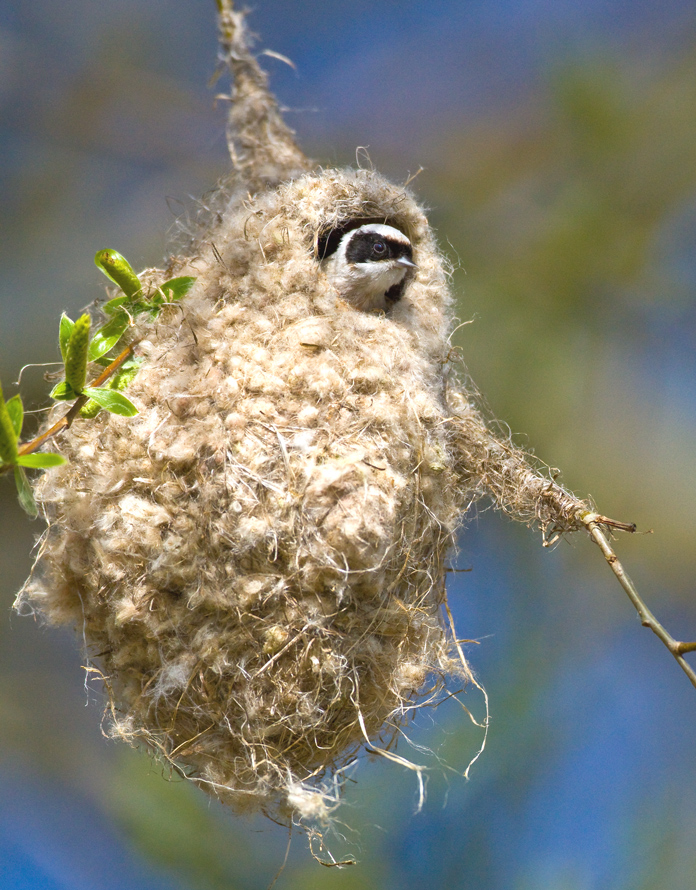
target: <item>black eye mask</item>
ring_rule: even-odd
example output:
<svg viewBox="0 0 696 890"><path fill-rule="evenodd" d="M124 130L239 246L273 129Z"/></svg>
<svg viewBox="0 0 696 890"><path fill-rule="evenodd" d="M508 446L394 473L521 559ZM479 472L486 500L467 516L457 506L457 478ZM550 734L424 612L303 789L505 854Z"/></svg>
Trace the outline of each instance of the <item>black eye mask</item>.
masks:
<svg viewBox="0 0 696 890"><path fill-rule="evenodd" d="M411 260L413 252L411 245L399 240L393 239L376 232L356 232L349 242L346 251L346 259L349 264L398 259L404 257Z"/></svg>

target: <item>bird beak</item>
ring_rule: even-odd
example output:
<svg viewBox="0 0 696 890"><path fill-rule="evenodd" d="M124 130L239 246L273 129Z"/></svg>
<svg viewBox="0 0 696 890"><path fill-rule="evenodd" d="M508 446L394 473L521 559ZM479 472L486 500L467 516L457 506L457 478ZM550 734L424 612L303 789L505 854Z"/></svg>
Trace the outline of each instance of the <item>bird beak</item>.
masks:
<svg viewBox="0 0 696 890"><path fill-rule="evenodd" d="M401 266L408 268L417 268L417 264L405 257L401 257L395 261L396 263Z"/></svg>

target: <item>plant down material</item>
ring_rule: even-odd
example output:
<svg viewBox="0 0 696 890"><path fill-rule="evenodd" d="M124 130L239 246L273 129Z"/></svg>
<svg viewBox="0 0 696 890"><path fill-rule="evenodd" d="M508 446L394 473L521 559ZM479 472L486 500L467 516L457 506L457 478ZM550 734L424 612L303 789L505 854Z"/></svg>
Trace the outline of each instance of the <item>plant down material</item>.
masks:
<svg viewBox="0 0 696 890"><path fill-rule="evenodd" d="M132 420L103 412L88 423L76 422L57 442L69 463L44 475L35 493L49 523L37 570L20 597L21 605L39 609L50 621L81 627L107 681L113 733L134 743L142 739L205 789L242 811L260 809L277 819L323 820L333 807L332 778L366 742L375 749L390 743L416 702L437 700L447 677L468 677L468 668L442 618L446 558L461 520L472 503L485 495L513 516L559 532L576 528L583 505L530 465L524 455L486 426L450 363L453 320L445 266L422 210L408 191L367 170L313 170L284 127L247 45L240 16L225 6L221 14L223 46L236 78L231 137L239 172L217 202L223 208L187 255L175 260L176 273L198 279L180 305L163 310L155 326L138 319L132 333L144 362L127 392L140 411ZM418 267L401 300L386 315L360 312L342 301L327 281L318 259L328 233L365 219L384 221L408 235Z"/></svg>

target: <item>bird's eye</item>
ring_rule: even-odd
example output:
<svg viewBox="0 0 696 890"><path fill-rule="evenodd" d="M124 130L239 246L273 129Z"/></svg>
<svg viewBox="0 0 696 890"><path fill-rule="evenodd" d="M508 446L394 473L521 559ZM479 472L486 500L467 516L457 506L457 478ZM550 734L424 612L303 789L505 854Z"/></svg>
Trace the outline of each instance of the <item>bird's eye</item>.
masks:
<svg viewBox="0 0 696 890"><path fill-rule="evenodd" d="M386 244L382 241L376 241L373 246L373 253L379 256L383 256L387 249Z"/></svg>

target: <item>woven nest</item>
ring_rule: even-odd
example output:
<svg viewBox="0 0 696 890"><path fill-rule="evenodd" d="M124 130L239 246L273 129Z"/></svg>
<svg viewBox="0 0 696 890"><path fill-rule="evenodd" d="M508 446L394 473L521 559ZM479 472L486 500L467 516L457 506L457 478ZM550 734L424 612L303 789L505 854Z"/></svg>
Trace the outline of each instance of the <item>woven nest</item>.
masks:
<svg viewBox="0 0 696 890"><path fill-rule="evenodd" d="M144 363L128 393L141 412L131 420L102 412L94 421L76 423L55 443L70 463L43 475L35 492L49 523L36 571L19 600L54 622L79 626L106 680L113 733L134 743L143 740L190 778L239 810L262 810L277 819L322 820L333 807L332 779L363 745L384 751L417 701L436 701L447 677L470 675L442 618L445 561L466 508L484 494L515 517L559 530L576 528L578 503L487 427L450 367L452 316L445 266L423 212L408 191L369 171L312 170L280 123L254 60L249 56L238 15L228 10L221 21L237 83L233 121L240 181L255 192L234 191L222 213L175 269L198 280L181 306L168 309L155 324L132 330ZM326 234L363 219L384 221L408 234L418 267L400 302L385 315L362 312L341 301L322 271L318 256Z"/></svg>

